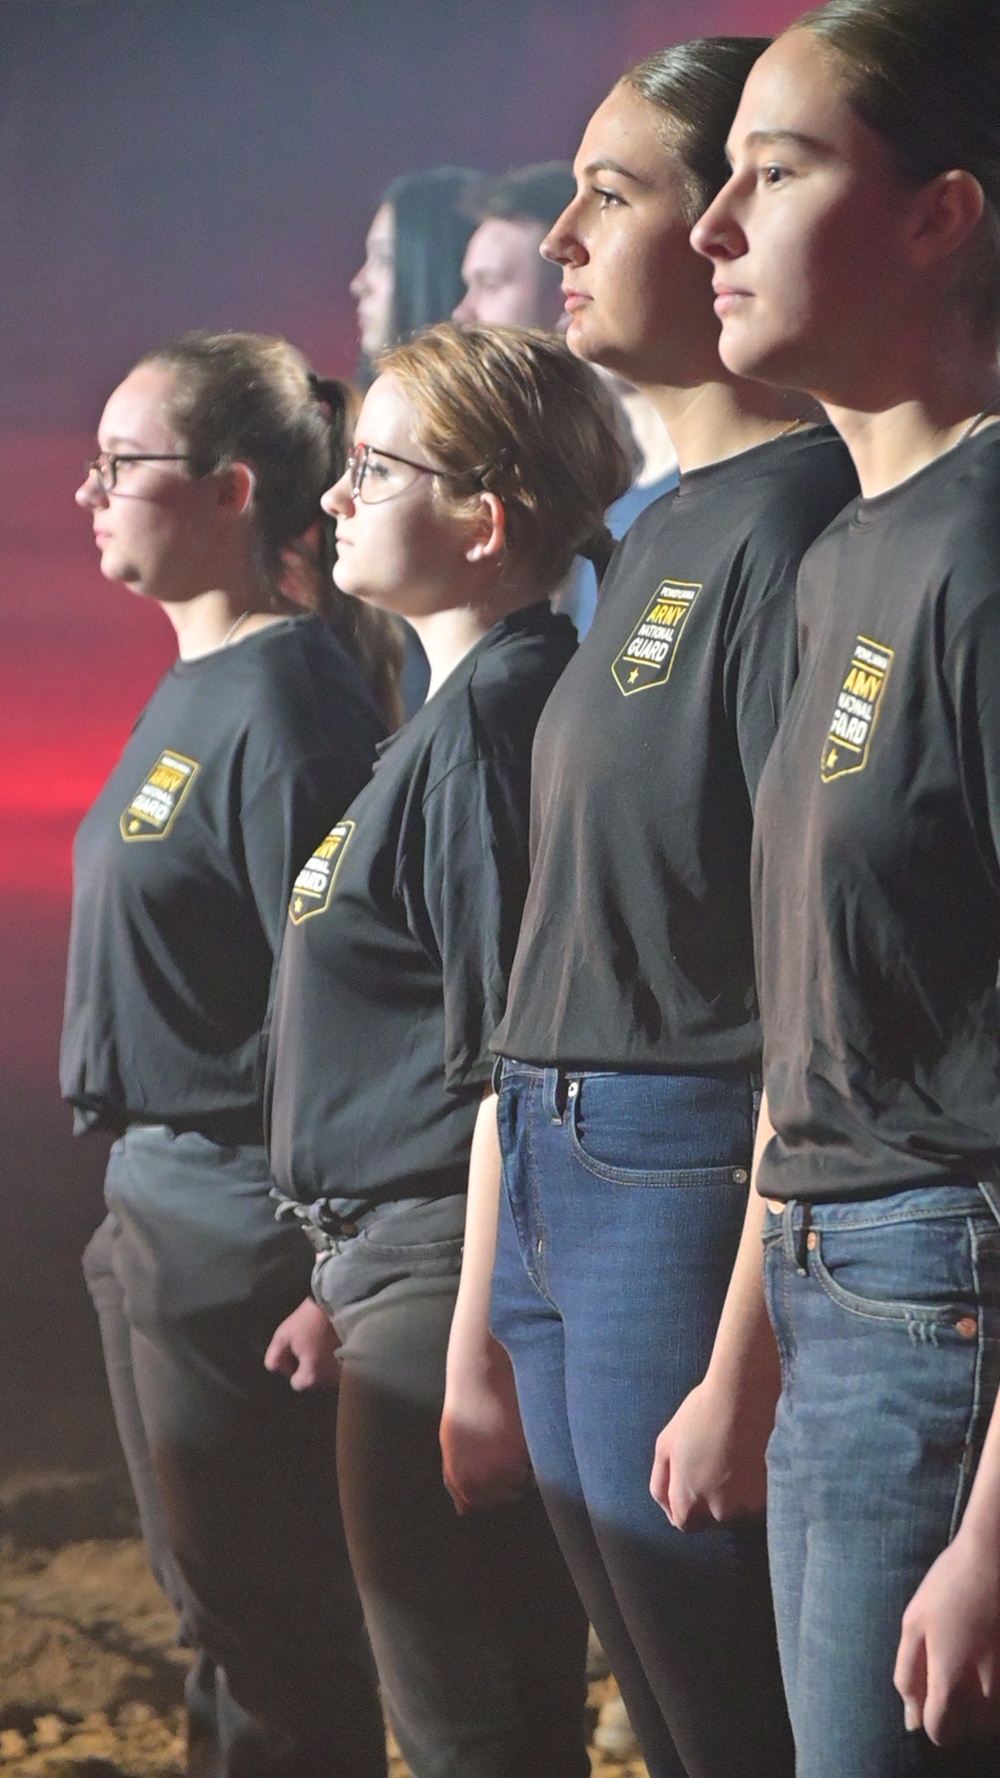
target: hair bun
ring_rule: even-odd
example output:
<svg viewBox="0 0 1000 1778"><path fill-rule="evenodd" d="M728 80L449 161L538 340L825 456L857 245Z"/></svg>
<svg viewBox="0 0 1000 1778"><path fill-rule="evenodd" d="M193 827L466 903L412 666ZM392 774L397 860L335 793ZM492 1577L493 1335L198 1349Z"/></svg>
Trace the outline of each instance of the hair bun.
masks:
<svg viewBox="0 0 1000 1778"><path fill-rule="evenodd" d="M322 378L310 370L307 378L309 390L315 400L329 408L334 416L342 414L346 404L346 393L343 383L334 378Z"/></svg>
<svg viewBox="0 0 1000 1778"><path fill-rule="evenodd" d="M616 545L617 541L606 524L602 524L594 533L579 546L579 554L593 563L599 581L603 578Z"/></svg>

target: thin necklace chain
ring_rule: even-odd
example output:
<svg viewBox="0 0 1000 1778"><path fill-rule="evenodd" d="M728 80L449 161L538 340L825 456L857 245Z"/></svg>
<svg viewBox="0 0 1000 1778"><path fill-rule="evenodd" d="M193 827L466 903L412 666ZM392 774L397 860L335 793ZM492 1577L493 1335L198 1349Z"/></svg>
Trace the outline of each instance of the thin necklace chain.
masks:
<svg viewBox="0 0 1000 1778"><path fill-rule="evenodd" d="M226 633L219 645L220 649L228 646L240 628L251 614L249 610L244 610L235 620Z"/></svg>
<svg viewBox="0 0 1000 1778"><path fill-rule="evenodd" d="M991 403L977 414L964 429L956 443L960 444L972 436L983 421L1000 410L1000 394L998 394Z"/></svg>

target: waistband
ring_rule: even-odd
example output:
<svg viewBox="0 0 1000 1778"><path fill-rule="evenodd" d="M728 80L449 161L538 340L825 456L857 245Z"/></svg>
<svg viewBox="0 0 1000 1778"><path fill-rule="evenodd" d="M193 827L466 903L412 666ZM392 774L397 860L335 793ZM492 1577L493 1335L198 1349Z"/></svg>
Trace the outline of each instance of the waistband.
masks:
<svg viewBox="0 0 1000 1778"><path fill-rule="evenodd" d="M587 1068L561 1064L548 1066L530 1063L499 1055L495 1060L491 1079L493 1090L498 1090L503 1078L544 1081L549 1079L561 1082L610 1079L634 1079L648 1081L679 1079L723 1080L748 1080L755 1085L759 1078L759 1068L740 1063L694 1068L637 1069L631 1068Z"/></svg>
<svg viewBox="0 0 1000 1778"><path fill-rule="evenodd" d="M125 1130L164 1129L174 1136L197 1134L221 1146L236 1147L252 1146L261 1148L264 1144L263 1121L262 1114L243 1110L209 1113L189 1118L177 1118L162 1116L136 1117L126 1113Z"/></svg>
<svg viewBox="0 0 1000 1778"><path fill-rule="evenodd" d="M991 1214L1000 1225L1000 1185L995 1180L960 1177L949 1182L912 1188L881 1196L862 1199L813 1202L793 1199L783 1203L765 1199L765 1238L777 1235L780 1230L807 1234L811 1228L823 1230L881 1228L907 1223Z"/></svg>
<svg viewBox="0 0 1000 1778"><path fill-rule="evenodd" d="M270 1196L276 1203L276 1220L296 1222L318 1256L325 1256L340 1252L369 1227L390 1215L443 1203L452 1198L464 1201L465 1193L446 1192L436 1195L386 1199L374 1203L369 1199L340 1199L324 1198L305 1204L289 1198L277 1187L272 1186Z"/></svg>

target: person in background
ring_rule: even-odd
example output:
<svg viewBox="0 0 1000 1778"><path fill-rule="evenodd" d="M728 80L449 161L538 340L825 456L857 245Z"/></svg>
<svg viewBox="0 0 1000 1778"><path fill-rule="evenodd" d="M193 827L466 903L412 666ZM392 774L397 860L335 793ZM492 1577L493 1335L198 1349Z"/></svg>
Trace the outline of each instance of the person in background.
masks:
<svg viewBox="0 0 1000 1778"><path fill-rule="evenodd" d="M400 176L391 183L379 201L366 236L364 262L349 285L357 306L360 357L353 380L363 392L373 380L373 364L381 352L414 336L421 328L449 318L462 294L462 260L476 224L477 195L485 188L485 176L469 169L445 166ZM430 671L413 628L405 626L406 647L401 689L405 713L411 716L425 698Z"/></svg>
<svg viewBox="0 0 1000 1778"><path fill-rule="evenodd" d="M270 1159L277 1187L317 1250L314 1295L277 1332L267 1359L298 1387L311 1384L340 1340L339 1469L344 1522L391 1721L414 1778L589 1778L583 1719L586 1620L525 1462L508 1487L480 1510L458 1516L443 1484L438 1440L448 1336L459 1276L473 1140L492 1065L487 1043L502 1010L527 877L531 742L541 708L576 645L570 622L550 612L548 597L575 551L610 552L603 511L627 483L629 467L606 388L559 340L541 333L442 325L386 355L362 408L347 472L326 497L337 526L337 582L347 593L408 617L418 628L433 669L429 700L381 752L375 777L332 828L292 892L269 1051L267 1095Z"/></svg>
<svg viewBox="0 0 1000 1778"><path fill-rule="evenodd" d="M805 556L797 592L803 668L760 783L753 876L767 1090L744 1246L707 1374L662 1436L654 1487L676 1522L700 1524L733 1511L733 1481L768 1471L768 1513L777 1626L800 1768L806 1778L992 1778L1000 1769L1000 759L1000 16L992 0L832 0L789 28L753 69L729 138L733 174L692 238L713 265L723 360L734 373L814 391L852 451L863 493Z"/></svg>
<svg viewBox="0 0 1000 1778"><path fill-rule="evenodd" d="M180 1614L180 1637L195 1656L185 1682L191 1778L385 1778L384 1733L374 1673L343 1535L334 1471L336 1397L300 1398L262 1365L270 1334L308 1286L309 1267L296 1232L275 1225L262 1126L263 1054L277 954L292 882L320 838L368 780L383 727L359 669L317 616L302 616L280 595L287 547L313 523L330 469L330 428L299 353L285 341L252 335L189 336L146 355L109 397L77 503L91 516L103 574L159 605L176 632L179 657L153 693L77 837L61 1078L78 1130L114 1133L106 1184L108 1215L85 1252L85 1274L99 1317L112 1399L154 1574Z"/></svg>
<svg viewBox="0 0 1000 1778"><path fill-rule="evenodd" d="M745 1498L749 1522L689 1540L670 1525L648 1493L655 1438L705 1368L736 1256L748 1193L760 1043L750 912L750 849L756 784L796 674L795 580L801 554L857 490L847 451L810 402L736 378L720 366L709 270L689 244L691 226L726 180L725 143L745 80L766 39L710 38L662 51L625 73L588 123L577 157L577 193L544 245L562 267L572 351L634 382L658 408L679 450L681 483L642 513L613 554L592 628L551 695L537 729L532 765L531 877L505 1011L492 1045L503 1058L496 1120L482 1128L484 1157L470 1193L466 1256L450 1351L442 1444L451 1489L470 1505L519 1471L525 1446L584 1602L619 1684L652 1778L790 1778L794 1764L769 1591L762 1494ZM493 1380L489 1321L513 1362L522 1421L509 1412Z"/></svg>
<svg viewBox="0 0 1000 1778"><path fill-rule="evenodd" d="M453 310L454 320L489 325L516 325L566 331L559 271L540 255L541 242L572 196L574 185L571 165L554 161L510 171L487 186L478 214L479 222L469 241L460 270L466 292Z"/></svg>
<svg viewBox="0 0 1000 1778"><path fill-rule="evenodd" d="M363 391L371 384L378 355L426 327L451 316L463 293L462 266L467 246L477 226L477 198L486 188L486 176L470 169L444 166L405 174L394 180L380 198L366 236L364 262L351 280L350 291L356 302L361 361L353 380Z"/></svg>
<svg viewBox="0 0 1000 1778"><path fill-rule="evenodd" d="M454 310L454 319L487 325L514 324L564 331L570 323L563 304L560 267L541 256L541 243L573 197L575 184L570 163L554 161L511 171L487 187L479 209L480 223L469 243L461 269L467 292ZM611 535L620 539L641 511L676 483L676 456L662 421L652 404L624 378L605 374L621 404L633 444L636 468L632 485L606 516ZM556 597L557 607L569 615L581 637L592 622L598 594L598 580L591 564L577 560Z"/></svg>

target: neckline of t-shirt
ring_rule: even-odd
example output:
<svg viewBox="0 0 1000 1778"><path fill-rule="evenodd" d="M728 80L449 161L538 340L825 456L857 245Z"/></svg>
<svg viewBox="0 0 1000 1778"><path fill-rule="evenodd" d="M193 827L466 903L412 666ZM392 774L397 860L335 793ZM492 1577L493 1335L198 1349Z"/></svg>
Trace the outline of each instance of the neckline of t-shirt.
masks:
<svg viewBox="0 0 1000 1778"><path fill-rule="evenodd" d="M879 495L857 498L851 517L851 525L858 528L870 528L887 520L917 492L922 492L928 482L952 469L958 460L965 460L969 453L985 445L1000 444L1000 424L995 424L972 436L962 439L899 483Z"/></svg>
<svg viewBox="0 0 1000 1778"><path fill-rule="evenodd" d="M835 435L835 430L828 422L818 421L801 427L797 426L735 454L680 473L674 499L682 500L720 482L748 480L770 471L777 457L791 454L820 438L825 440Z"/></svg>
<svg viewBox="0 0 1000 1778"><path fill-rule="evenodd" d="M170 670L176 674L186 674L222 663L230 663L245 649L254 650L265 642L286 634L294 627L304 622L321 621L312 613L304 612L300 614L288 614L265 626L244 636L242 640L210 650L204 654L188 659L177 658Z"/></svg>
<svg viewBox="0 0 1000 1778"><path fill-rule="evenodd" d="M535 623L539 616L554 618L561 614L553 613L547 599L541 599L520 607L498 619L458 661L433 694L398 728L376 744L376 753L379 758L399 739L414 733L417 728L425 726L422 720L429 711L438 710L465 687L479 657L507 635L529 627L529 619Z"/></svg>

